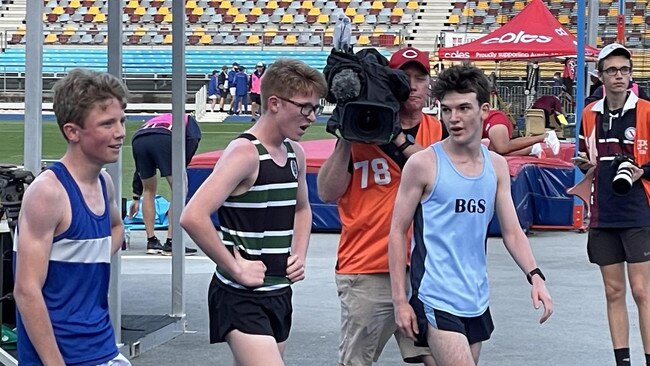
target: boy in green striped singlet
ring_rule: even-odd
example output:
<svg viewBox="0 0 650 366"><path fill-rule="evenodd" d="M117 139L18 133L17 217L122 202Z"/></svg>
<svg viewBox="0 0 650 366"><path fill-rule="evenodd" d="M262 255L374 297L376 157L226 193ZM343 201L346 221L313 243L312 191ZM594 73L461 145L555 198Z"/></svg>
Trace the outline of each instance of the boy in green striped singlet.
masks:
<svg viewBox="0 0 650 366"><path fill-rule="evenodd" d="M252 127L229 144L211 174L193 196L180 218L181 224L195 242L217 265L209 290L210 343L227 342L233 354L236 365L284 365L282 355L290 331L292 311L290 285L305 278L304 266L311 227L311 212L307 194L305 153L297 142L322 111L319 101L328 91L324 75L299 60L279 59L266 71L261 83L261 99L262 115ZM218 234L210 218L214 211L218 212L222 239Z"/></svg>

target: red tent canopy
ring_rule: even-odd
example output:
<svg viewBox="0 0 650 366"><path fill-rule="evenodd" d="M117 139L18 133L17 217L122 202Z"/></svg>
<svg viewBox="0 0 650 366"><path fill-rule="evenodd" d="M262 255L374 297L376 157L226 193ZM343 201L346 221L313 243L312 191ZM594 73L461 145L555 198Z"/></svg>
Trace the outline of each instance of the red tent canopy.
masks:
<svg viewBox="0 0 650 366"><path fill-rule="evenodd" d="M438 53L439 59L452 60L513 60L550 58L576 55L576 49L577 41L576 37L564 28L550 12L541 0L532 0L523 10L500 28L487 35L469 43L453 47L439 49ZM587 46L585 50L585 57L594 57L599 53L595 47Z"/></svg>

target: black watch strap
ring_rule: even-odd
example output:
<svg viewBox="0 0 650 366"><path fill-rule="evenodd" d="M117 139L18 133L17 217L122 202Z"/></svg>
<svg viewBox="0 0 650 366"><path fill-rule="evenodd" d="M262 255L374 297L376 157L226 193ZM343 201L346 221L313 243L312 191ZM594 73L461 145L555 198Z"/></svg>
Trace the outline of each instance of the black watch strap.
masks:
<svg viewBox="0 0 650 366"><path fill-rule="evenodd" d="M535 268L526 275L526 277L529 283L532 285L532 277L535 275L539 275L541 279L545 281L546 279L542 272L539 268Z"/></svg>

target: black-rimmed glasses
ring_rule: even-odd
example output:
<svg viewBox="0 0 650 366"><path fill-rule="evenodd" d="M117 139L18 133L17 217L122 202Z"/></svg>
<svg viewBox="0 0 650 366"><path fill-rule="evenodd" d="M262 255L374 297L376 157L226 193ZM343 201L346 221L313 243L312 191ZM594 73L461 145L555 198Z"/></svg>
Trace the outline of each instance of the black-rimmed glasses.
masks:
<svg viewBox="0 0 650 366"><path fill-rule="evenodd" d="M280 99L290 103L298 107L300 107L300 112L303 116L308 117L312 112L316 115L314 116L318 116L323 113L323 108L325 108L321 105L315 105L315 106L308 103L302 104L304 103L299 103L289 99L277 96Z"/></svg>
<svg viewBox="0 0 650 366"><path fill-rule="evenodd" d="M620 68L612 67L610 67L602 71L605 73L610 76L614 76L619 72L623 75L627 75L631 73L632 69L632 68L628 66L624 66Z"/></svg>

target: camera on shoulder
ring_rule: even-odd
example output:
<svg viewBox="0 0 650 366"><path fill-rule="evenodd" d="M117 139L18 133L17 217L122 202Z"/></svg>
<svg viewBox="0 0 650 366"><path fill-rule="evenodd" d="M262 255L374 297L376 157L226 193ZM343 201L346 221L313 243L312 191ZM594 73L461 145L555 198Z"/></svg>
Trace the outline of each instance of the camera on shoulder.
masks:
<svg viewBox="0 0 650 366"><path fill-rule="evenodd" d="M335 135L340 132L341 137L349 141L376 144L387 144L401 131L399 116L400 103L408 99L410 92L410 86L409 81L403 71L393 69L388 66L388 60L380 52L373 48L364 49L354 54L350 49L338 50L334 48L328 58L324 73L328 83L328 93L325 100L337 104L327 124L327 131Z"/></svg>
<svg viewBox="0 0 650 366"><path fill-rule="evenodd" d="M627 194L631 190L633 183L633 168L636 164L633 158L626 155L620 154L616 154L612 162L612 166L617 166L617 170L612 182L613 189L616 193L621 194Z"/></svg>

